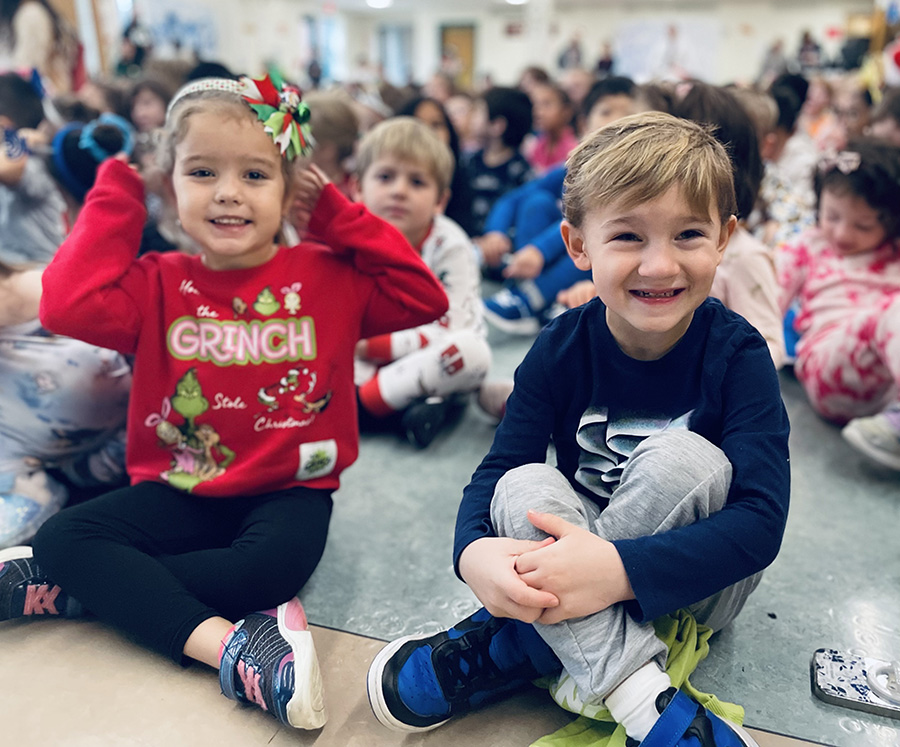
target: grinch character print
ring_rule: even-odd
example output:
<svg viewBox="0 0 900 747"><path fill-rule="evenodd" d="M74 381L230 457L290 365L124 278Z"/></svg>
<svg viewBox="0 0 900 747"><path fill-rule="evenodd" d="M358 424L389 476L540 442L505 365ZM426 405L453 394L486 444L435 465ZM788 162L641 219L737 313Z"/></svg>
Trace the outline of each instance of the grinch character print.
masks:
<svg viewBox="0 0 900 747"><path fill-rule="evenodd" d="M235 452L222 443L218 432L209 423L197 424L195 420L209 409L210 403L203 394L195 368L190 368L177 383L173 397L164 399L161 412L148 417L144 424L154 428L159 442L172 453L172 461L169 469L162 472L160 476L173 487L190 492L199 484L219 477L235 459ZM179 426L167 419L173 411L184 419Z"/></svg>
<svg viewBox="0 0 900 747"><path fill-rule="evenodd" d="M289 369L277 382L260 388L257 394L258 402L266 407L269 413L282 409L297 409L304 415L314 415L323 411L332 397L332 391L319 386L318 373L306 367Z"/></svg>

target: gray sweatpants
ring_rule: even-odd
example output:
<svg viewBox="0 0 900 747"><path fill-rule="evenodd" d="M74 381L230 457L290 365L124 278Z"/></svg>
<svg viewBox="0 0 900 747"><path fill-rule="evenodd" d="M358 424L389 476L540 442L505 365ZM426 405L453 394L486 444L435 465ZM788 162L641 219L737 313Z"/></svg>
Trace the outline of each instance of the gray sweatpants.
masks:
<svg viewBox="0 0 900 747"><path fill-rule="evenodd" d="M548 536L527 521L527 509L554 514L607 540L628 539L660 533L704 518L724 507L733 469L722 450L690 431L667 431L647 437L632 453L606 509L601 512L597 505L574 490L564 476L549 464L527 464L509 471L497 483L491 506L491 519L499 536L540 541ZM665 645L656 637L652 623L638 623L626 612L624 604L615 604L597 613L551 625L535 623L536 630L553 650L573 678L584 702L599 702L634 671L654 659L664 668L667 652ZM688 608L697 621L719 631L736 617L761 578L761 571Z"/></svg>

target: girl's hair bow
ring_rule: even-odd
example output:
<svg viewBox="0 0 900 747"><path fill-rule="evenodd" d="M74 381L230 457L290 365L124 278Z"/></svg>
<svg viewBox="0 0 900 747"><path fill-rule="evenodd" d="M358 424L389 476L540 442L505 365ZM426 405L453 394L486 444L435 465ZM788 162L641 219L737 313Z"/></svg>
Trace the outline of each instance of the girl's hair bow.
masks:
<svg viewBox="0 0 900 747"><path fill-rule="evenodd" d="M819 170L823 173L836 169L845 175L848 175L858 169L861 164L861 156L858 152L852 151L843 151L839 152L832 152L823 156L819 163Z"/></svg>
<svg viewBox="0 0 900 747"><path fill-rule="evenodd" d="M260 79L241 78L242 89L240 93L257 115L264 126L266 132L271 135L282 156L290 160L299 155L305 156L311 152L314 144L309 123L310 117L309 107L302 100L302 92L298 87L285 83L276 71Z"/></svg>

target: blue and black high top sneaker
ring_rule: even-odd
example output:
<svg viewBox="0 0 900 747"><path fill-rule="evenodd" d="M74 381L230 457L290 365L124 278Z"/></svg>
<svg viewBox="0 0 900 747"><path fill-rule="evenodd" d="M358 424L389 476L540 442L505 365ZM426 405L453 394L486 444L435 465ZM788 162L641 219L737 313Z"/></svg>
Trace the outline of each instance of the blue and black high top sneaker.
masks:
<svg viewBox="0 0 900 747"><path fill-rule="evenodd" d="M531 625L504 618L494 618L483 608L448 630L429 636L408 636L393 641L377 654L369 669L367 683L369 701L374 714L383 725L395 731L416 732L436 728L453 716L460 715L519 690L535 679L559 672L561 667L557 658Z"/></svg>

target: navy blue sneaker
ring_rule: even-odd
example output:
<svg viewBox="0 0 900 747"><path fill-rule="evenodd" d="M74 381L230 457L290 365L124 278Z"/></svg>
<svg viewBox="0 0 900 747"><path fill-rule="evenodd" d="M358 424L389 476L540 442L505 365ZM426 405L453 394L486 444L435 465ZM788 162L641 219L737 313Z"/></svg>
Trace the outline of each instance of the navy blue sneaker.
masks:
<svg viewBox="0 0 900 747"><path fill-rule="evenodd" d="M498 329L509 334L526 335L535 335L540 331L542 324L537 312L528 297L518 285L510 284L483 301L484 315L487 321Z"/></svg>
<svg viewBox="0 0 900 747"><path fill-rule="evenodd" d="M681 691L672 687L659 695L656 702L656 707L661 716L642 742L630 739L626 739L626 747L709 747L759 747L757 742L740 726L718 717Z"/></svg>
<svg viewBox="0 0 900 747"><path fill-rule="evenodd" d="M76 600L72 599L55 584L32 558L32 548L28 546L19 546L0 551L0 621L24 617L44 616L77 617L83 614L82 606Z"/></svg>
<svg viewBox="0 0 900 747"><path fill-rule="evenodd" d="M504 618L494 618L483 608L448 630L431 636L409 636L395 640L377 654L368 671L367 686L370 705L377 720L394 731L415 732L436 728L453 716L461 715L522 688L533 680L560 671L560 663L552 651L539 637L531 625Z"/></svg>
<svg viewBox="0 0 900 747"><path fill-rule="evenodd" d="M400 429L410 443L420 449L426 448L443 429L457 422L467 407L469 396L462 393L456 393L445 396L432 396L416 400L408 406L401 416Z"/></svg>
<svg viewBox="0 0 900 747"><path fill-rule="evenodd" d="M295 597L275 610L254 613L235 624L223 640L220 654L219 679L222 693L232 700L254 704L269 712L285 725L306 729L320 729L326 721L321 675L311 635L303 608Z"/></svg>

